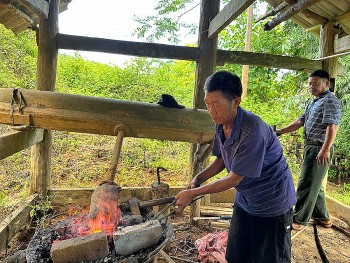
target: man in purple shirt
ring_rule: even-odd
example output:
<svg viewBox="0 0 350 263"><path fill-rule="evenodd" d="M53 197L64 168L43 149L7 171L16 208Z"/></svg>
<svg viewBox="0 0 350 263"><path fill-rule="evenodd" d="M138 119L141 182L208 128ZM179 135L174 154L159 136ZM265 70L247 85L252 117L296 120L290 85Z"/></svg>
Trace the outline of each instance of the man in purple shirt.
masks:
<svg viewBox="0 0 350 263"><path fill-rule="evenodd" d="M246 262L291 262L291 238L292 208L295 203L295 192L291 174L283 154L282 148L273 130L257 116L239 107L241 101L242 87L239 77L227 71L219 71L210 76L205 83L205 102L210 115L216 125L216 129L212 152L216 158L208 167L194 177L186 190L181 191L177 196L178 211L182 211L196 196L223 191L233 187L237 190L229 233L226 254L226 261L235 263ZM221 172L226 168L227 175L208 184L200 186L201 183Z"/></svg>

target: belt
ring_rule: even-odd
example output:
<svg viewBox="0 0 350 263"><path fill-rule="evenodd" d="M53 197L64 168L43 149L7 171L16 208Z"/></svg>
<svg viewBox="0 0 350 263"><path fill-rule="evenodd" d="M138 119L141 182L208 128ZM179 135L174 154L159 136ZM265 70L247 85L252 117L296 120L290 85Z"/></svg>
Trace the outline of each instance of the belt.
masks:
<svg viewBox="0 0 350 263"><path fill-rule="evenodd" d="M305 146L306 145L321 146L324 144L322 142L310 141L304 141Z"/></svg>

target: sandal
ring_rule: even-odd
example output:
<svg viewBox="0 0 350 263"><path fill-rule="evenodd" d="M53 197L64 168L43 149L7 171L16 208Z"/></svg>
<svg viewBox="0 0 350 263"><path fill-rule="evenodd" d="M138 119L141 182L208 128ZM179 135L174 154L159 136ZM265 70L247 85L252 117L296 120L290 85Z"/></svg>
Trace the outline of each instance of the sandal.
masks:
<svg viewBox="0 0 350 263"><path fill-rule="evenodd" d="M293 224L292 222L292 229L298 231L302 230L303 226L304 225L299 224L294 222Z"/></svg>
<svg viewBox="0 0 350 263"><path fill-rule="evenodd" d="M318 223L322 226L326 228L331 228L332 226L332 221L330 220L318 220Z"/></svg>

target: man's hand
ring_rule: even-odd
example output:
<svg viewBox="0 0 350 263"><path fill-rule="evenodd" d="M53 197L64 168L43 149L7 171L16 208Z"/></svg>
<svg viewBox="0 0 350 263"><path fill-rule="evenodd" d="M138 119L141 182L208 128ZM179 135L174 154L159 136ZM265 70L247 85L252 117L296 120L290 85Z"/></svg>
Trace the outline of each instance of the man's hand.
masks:
<svg viewBox="0 0 350 263"><path fill-rule="evenodd" d="M330 163L330 151L328 150L323 150L321 149L318 154L316 158L318 166L319 165L325 165Z"/></svg>
<svg viewBox="0 0 350 263"><path fill-rule="evenodd" d="M192 190L183 190L177 194L175 198L177 199L176 205L178 206L177 211L175 212L179 213L183 211L186 206L190 205L190 204L192 200L195 196Z"/></svg>
<svg viewBox="0 0 350 263"><path fill-rule="evenodd" d="M276 135L279 136L283 134L281 130L282 129L277 129L275 132Z"/></svg>
<svg viewBox="0 0 350 263"><path fill-rule="evenodd" d="M199 185L195 179L191 180L191 182L187 185L186 189L193 189L198 187Z"/></svg>

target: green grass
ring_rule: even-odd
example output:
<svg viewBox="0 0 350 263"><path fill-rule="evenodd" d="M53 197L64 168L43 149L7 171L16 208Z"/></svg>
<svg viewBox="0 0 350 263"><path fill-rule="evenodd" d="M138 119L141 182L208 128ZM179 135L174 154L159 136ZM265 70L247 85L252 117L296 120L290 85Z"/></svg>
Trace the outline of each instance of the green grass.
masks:
<svg viewBox="0 0 350 263"><path fill-rule="evenodd" d="M106 173L109 167L115 142L115 136L107 136L53 131L52 160L52 187L67 188L84 187L96 187L100 182L108 179ZM173 186L185 186L189 181L189 158L190 144L186 143L134 138L124 138L123 144L115 181L123 187L148 187L157 180L156 168L160 166L168 170L161 172L161 181ZM27 149L0 161L0 207L2 211L10 211L18 200L27 196L30 171L30 149ZM327 194L345 204L350 205L350 185L346 184L342 186L334 186L327 188ZM299 176L300 166L294 154L285 146L287 161L292 173L295 184ZM225 171L216 177L226 176ZM5 133L4 127L1 133Z"/></svg>

